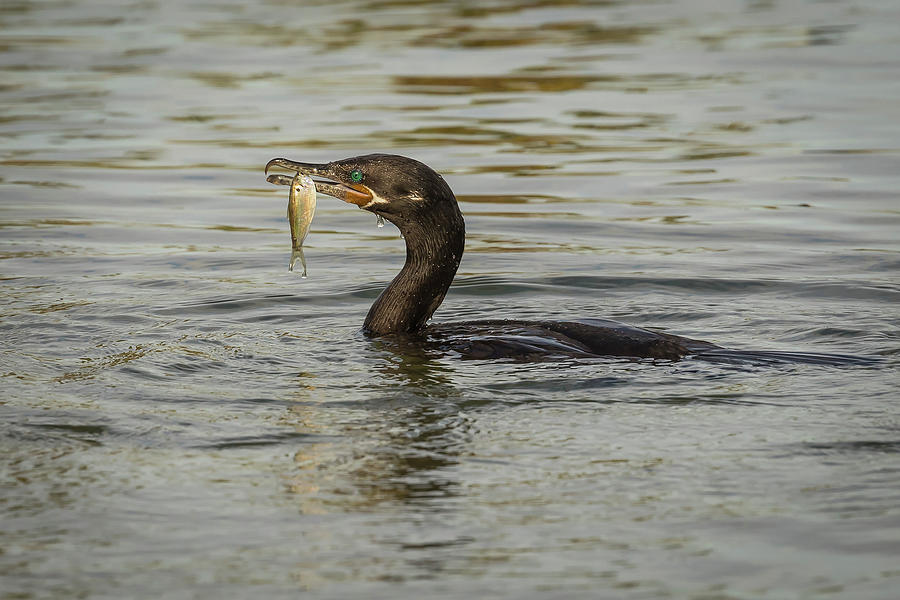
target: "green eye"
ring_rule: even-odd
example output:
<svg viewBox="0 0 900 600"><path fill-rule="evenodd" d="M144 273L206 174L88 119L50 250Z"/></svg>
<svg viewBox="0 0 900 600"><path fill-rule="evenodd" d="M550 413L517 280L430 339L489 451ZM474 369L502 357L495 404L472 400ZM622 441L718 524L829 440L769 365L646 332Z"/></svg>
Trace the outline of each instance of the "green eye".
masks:
<svg viewBox="0 0 900 600"><path fill-rule="evenodd" d="M363 178L363 174L358 170L353 170L350 174L350 178L353 182L357 183L361 182Z"/></svg>

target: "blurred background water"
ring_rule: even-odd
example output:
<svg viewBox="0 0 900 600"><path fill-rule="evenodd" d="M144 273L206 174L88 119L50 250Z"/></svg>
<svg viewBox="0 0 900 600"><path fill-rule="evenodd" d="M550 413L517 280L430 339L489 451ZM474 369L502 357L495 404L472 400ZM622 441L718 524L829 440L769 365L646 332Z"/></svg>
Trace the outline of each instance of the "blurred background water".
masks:
<svg viewBox="0 0 900 600"><path fill-rule="evenodd" d="M900 125L900 7L894 0L412 1L345 0L314 2L5 0L0 7L0 474L0 586L4 598L347 598L895 598L900 580L898 361ZM510 317L608 317L739 348L851 353L883 358L874 366L741 365L612 360L512 363L405 352L357 333L367 308L404 261L403 243L392 226L377 229L373 216L323 196L306 247L310 278L290 273L285 189L266 185L261 168L274 155L319 162L376 151L410 155L441 171L457 194L468 225L467 254L437 320Z"/></svg>

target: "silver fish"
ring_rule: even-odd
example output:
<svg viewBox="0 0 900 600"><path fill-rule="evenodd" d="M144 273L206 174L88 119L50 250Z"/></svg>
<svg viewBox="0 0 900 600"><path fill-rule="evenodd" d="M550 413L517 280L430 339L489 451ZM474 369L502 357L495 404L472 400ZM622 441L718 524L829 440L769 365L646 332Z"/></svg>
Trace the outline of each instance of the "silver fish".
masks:
<svg viewBox="0 0 900 600"><path fill-rule="evenodd" d="M300 259L303 269L302 277L307 277L306 263L302 248L303 243L307 236L316 209L316 194L315 183L308 175L297 173L291 182L287 214L291 230L292 254L288 270L293 271L296 260Z"/></svg>

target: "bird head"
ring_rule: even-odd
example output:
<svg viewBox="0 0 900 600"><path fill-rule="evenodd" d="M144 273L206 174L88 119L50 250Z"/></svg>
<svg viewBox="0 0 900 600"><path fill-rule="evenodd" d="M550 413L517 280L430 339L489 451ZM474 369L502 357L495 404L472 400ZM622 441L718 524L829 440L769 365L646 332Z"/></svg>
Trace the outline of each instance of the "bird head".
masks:
<svg viewBox="0 0 900 600"><path fill-rule="evenodd" d="M365 210L381 215L402 229L403 224L421 219L426 214L440 211L443 205L451 204L453 209L457 210L455 197L447 184L439 174L423 163L407 157L388 154L370 154L320 164L299 162L283 158L272 159L266 166L266 174L272 166L308 175L314 178L317 191L355 205ZM266 180L273 184L290 185L292 177L272 173Z"/></svg>

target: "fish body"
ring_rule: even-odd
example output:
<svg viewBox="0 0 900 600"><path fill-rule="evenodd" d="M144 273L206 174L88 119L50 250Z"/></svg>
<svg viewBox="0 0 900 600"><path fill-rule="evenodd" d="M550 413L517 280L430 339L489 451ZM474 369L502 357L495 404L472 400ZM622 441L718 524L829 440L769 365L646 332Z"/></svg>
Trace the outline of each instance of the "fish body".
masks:
<svg viewBox="0 0 900 600"><path fill-rule="evenodd" d="M296 260L300 258L303 268L302 276L306 277L306 264L302 249L302 245L307 236L316 209L316 190L314 181L308 175L297 173L291 182L287 214L290 226L292 245L292 253L289 270L293 271Z"/></svg>

